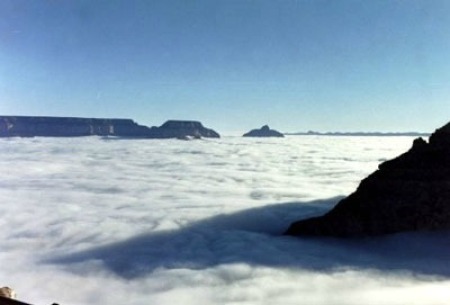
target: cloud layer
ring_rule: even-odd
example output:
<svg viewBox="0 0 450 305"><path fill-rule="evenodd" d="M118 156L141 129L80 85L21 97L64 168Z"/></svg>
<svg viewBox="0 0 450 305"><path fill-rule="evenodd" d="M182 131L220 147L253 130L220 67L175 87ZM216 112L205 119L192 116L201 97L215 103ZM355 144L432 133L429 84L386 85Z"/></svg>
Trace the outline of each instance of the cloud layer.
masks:
<svg viewBox="0 0 450 305"><path fill-rule="evenodd" d="M280 236L292 220L322 213L356 188L360 180L374 170L380 162L407 150L413 140L407 137L292 137L282 139L245 139L233 137L215 140L190 141L116 140L96 138L64 139L2 139L0 147L0 242L0 284L15 287L21 300L41 304L56 302L63 304L168 304L181 301L185 304L268 304L280 303L329 304L444 304L450 297L449 267L450 249L448 233L404 234L368 240L352 241L301 239Z"/></svg>

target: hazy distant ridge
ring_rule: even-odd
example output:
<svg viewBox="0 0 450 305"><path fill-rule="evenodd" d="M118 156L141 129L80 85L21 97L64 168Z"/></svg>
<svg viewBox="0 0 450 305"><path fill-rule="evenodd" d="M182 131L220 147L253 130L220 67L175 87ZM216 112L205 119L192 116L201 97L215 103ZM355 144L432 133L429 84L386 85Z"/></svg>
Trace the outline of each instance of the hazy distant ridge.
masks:
<svg viewBox="0 0 450 305"><path fill-rule="evenodd" d="M284 133L287 135L309 135L330 136L430 136L431 133L417 132L327 132L307 131L309 132L304 132Z"/></svg>

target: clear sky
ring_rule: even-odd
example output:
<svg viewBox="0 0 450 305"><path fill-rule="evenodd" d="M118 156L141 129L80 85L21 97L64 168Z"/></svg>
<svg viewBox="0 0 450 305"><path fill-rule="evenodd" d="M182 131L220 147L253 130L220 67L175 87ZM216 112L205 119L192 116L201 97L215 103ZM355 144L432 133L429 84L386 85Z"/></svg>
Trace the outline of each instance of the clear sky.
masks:
<svg viewBox="0 0 450 305"><path fill-rule="evenodd" d="M159 125L168 119L196 119L223 134L244 131L265 124L284 132L313 130L324 131L431 131L450 120L450 0L341 0L155 0L141 1L87 0L83 1L55 0L40 1L0 0L0 115L35 115L131 118L144 125Z"/></svg>

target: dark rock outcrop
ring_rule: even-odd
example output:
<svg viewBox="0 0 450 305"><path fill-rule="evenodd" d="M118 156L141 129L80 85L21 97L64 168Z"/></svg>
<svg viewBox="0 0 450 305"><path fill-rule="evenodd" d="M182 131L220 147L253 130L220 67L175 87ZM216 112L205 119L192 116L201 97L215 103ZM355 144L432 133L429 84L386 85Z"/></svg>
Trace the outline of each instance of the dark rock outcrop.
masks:
<svg viewBox="0 0 450 305"><path fill-rule="evenodd" d="M194 138L199 138L203 137L212 138L220 138L220 135L212 129L205 128L200 122L196 121L189 121L169 120L159 127L152 127L149 133L151 137L156 138L173 138L186 139L191 137Z"/></svg>
<svg viewBox="0 0 450 305"><path fill-rule="evenodd" d="M379 235L406 231L450 229L450 123L432 133L428 143L421 138L414 140L412 148L407 152L394 159L380 164L379 169L370 175L362 181L356 191L341 201L329 212L322 216L299 221L292 224L285 234L304 236L330 236L343 237Z"/></svg>
<svg viewBox="0 0 450 305"><path fill-rule="evenodd" d="M149 127L140 125L129 119L109 119L87 118L57 117L10 116L0 116L0 137L33 137L37 136L46 137L67 137L90 136L94 135L101 136L131 137L136 138L182 138L191 137L195 138L206 137L220 137L218 133L210 129L205 128L200 122L190 121L168 121L159 127Z"/></svg>
<svg viewBox="0 0 450 305"><path fill-rule="evenodd" d="M265 125L259 129L254 129L244 134L243 137L284 137L284 135L276 130L270 129L268 125Z"/></svg>

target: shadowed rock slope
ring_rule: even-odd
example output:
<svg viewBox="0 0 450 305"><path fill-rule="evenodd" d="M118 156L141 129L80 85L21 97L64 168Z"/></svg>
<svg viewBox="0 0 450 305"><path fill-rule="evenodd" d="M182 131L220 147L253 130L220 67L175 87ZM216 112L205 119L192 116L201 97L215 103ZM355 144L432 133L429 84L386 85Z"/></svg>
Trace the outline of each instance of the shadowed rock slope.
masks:
<svg viewBox="0 0 450 305"><path fill-rule="evenodd" d="M450 122L441 128L436 130L431 136L428 143L420 137L414 140L412 148L407 152L394 159L382 163L377 170L362 181L356 191L338 203L333 209L323 216L298 221L292 224L287 231L286 235L311 236L325 236L348 237L380 235L405 231L450 229Z"/></svg>

